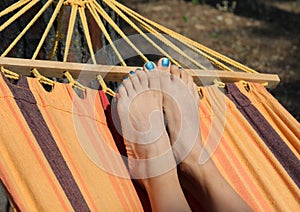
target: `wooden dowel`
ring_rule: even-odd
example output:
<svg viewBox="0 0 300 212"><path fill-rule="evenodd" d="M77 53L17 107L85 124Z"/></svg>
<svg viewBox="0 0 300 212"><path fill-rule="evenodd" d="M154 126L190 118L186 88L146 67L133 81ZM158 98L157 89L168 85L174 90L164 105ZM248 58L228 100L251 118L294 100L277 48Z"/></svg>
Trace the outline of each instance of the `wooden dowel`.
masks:
<svg viewBox="0 0 300 212"><path fill-rule="evenodd" d="M31 69L36 68L43 76L50 77L55 77L60 78L63 76L63 72L69 71L75 79L79 79L82 84L84 84L90 80L95 79L99 73L105 80L110 81L120 81L127 76L130 70L134 70L138 67L127 67L117 66L99 65L78 63L68 62L64 62L41 60L36 60L2 57L4 58L0 58L0 65L12 71L22 75L29 76ZM262 74L239 72L232 72L217 70L196 70L186 69L186 71L193 76L195 82L199 85L211 85L216 78L225 83L228 82L237 82L241 80L251 82L264 83L269 82L267 87L273 89L279 84L280 80L277 74Z"/></svg>

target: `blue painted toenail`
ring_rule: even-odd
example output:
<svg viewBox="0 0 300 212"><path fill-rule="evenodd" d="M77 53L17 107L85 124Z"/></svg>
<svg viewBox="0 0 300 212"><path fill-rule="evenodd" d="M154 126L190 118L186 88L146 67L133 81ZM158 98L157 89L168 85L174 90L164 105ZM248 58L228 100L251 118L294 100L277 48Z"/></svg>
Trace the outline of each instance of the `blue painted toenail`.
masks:
<svg viewBox="0 0 300 212"><path fill-rule="evenodd" d="M128 80L128 77L125 77L124 80Z"/></svg>
<svg viewBox="0 0 300 212"><path fill-rule="evenodd" d="M180 66L177 68L180 70L184 69Z"/></svg>
<svg viewBox="0 0 300 212"><path fill-rule="evenodd" d="M143 69L140 68L136 68L136 70L141 71Z"/></svg>
<svg viewBox="0 0 300 212"><path fill-rule="evenodd" d="M124 87L123 83L122 83L118 86L120 87Z"/></svg>
<svg viewBox="0 0 300 212"><path fill-rule="evenodd" d="M145 67L148 69L146 70L153 71L155 67L153 62L147 62L145 65Z"/></svg>
<svg viewBox="0 0 300 212"><path fill-rule="evenodd" d="M132 75L136 73L135 72L131 70L129 73Z"/></svg>
<svg viewBox="0 0 300 212"><path fill-rule="evenodd" d="M164 67L168 67L170 63L170 60L167 58L163 58L162 61L162 66Z"/></svg>

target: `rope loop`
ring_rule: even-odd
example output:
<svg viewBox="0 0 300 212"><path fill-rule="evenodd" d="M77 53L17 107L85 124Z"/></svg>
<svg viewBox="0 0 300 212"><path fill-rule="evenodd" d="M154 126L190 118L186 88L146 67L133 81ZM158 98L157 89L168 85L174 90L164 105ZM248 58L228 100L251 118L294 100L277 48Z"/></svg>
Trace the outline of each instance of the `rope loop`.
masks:
<svg viewBox="0 0 300 212"><path fill-rule="evenodd" d="M200 99L203 99L204 97L203 92L201 86L197 86L198 96L199 94Z"/></svg>
<svg viewBox="0 0 300 212"><path fill-rule="evenodd" d="M116 93L111 89L108 87L107 86L101 75L97 75L97 78L100 85L102 89L102 91L103 91L107 94L113 97L116 97Z"/></svg>
<svg viewBox="0 0 300 212"><path fill-rule="evenodd" d="M31 71L35 77L39 82L47 85L54 86L54 81L51 80L41 75L37 69L35 68L31 70Z"/></svg>
<svg viewBox="0 0 300 212"><path fill-rule="evenodd" d="M3 73L5 77L12 79L18 80L19 79L19 75L18 74L11 71L7 69L5 69L2 65L0 68L2 73Z"/></svg>
<svg viewBox="0 0 300 212"><path fill-rule="evenodd" d="M64 76L68 79L69 83L72 87L75 87L83 91L85 91L85 87L75 80L72 76L68 71L65 71L64 74Z"/></svg>
<svg viewBox="0 0 300 212"><path fill-rule="evenodd" d="M218 86L220 88L225 88L226 86L226 84L216 79L213 81L214 85Z"/></svg>

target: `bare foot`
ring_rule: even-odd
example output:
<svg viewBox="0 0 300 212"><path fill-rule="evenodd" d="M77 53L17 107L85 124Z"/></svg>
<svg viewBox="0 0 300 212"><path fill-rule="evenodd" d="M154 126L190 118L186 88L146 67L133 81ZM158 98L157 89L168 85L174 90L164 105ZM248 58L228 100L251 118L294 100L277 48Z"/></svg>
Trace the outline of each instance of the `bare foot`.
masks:
<svg viewBox="0 0 300 212"><path fill-rule="evenodd" d="M126 79L123 82L119 89L119 97L117 107L121 123L123 135L128 156L130 172L136 178L147 178L162 174L177 166L173 157L169 140L165 127L163 118L162 99L162 94L160 90L160 86L159 73L154 71L145 71L141 71L131 72L130 76ZM155 66L152 62L153 67Z"/></svg>
<svg viewBox="0 0 300 212"><path fill-rule="evenodd" d="M154 63L149 62L145 66L143 71L131 72L129 78L123 81L123 85L119 89L119 97L117 107L121 123L123 135L128 156L128 162L131 175L140 181L145 188L149 197L153 211L190 211L190 210L180 186L177 174L176 163L172 151L168 135L166 131L163 119L162 96L160 85L160 72L153 70L157 68Z"/></svg>
<svg viewBox="0 0 300 212"><path fill-rule="evenodd" d="M176 66L171 66L169 61L167 58L163 58L158 61L158 70L163 70L165 74L161 74L161 88L163 92L163 107L165 114L168 130L175 158L178 163L182 161L191 155L191 153L200 155L202 148L201 144L200 129L198 110L199 104L199 97L197 88L191 76Z"/></svg>
<svg viewBox="0 0 300 212"><path fill-rule="evenodd" d="M165 71L161 76L161 88L163 92L163 107L167 122L167 126L175 158L179 163L180 171L179 175L188 191L190 191L198 201L202 203L206 210L221 211L248 211L252 210L248 206L231 187L220 174L206 153L202 146L200 132L198 108L199 104L199 98L197 88L193 81L192 77L175 66L169 66L168 59L164 58L158 61L158 68ZM208 158L204 163L200 162L200 157Z"/></svg>

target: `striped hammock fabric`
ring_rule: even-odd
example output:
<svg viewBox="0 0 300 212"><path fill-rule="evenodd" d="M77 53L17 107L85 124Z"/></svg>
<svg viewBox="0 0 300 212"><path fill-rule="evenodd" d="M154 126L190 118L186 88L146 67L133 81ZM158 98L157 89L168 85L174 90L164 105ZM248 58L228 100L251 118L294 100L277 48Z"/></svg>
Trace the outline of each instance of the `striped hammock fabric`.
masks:
<svg viewBox="0 0 300 212"><path fill-rule="evenodd" d="M242 83L226 84L225 96L216 86L204 87L201 91L204 97L201 101L200 108L200 120L202 139L212 154L212 159L223 176L249 205L256 211L297 211L300 207L299 198L300 200L300 162L299 164L300 152L299 144L300 136L300 125L266 90L262 85L256 84L249 84L249 90L247 91ZM220 138L220 142L215 150L216 145L214 142Z"/></svg>
<svg viewBox="0 0 300 212"><path fill-rule="evenodd" d="M0 77L1 124L0 177L15 205L21 211L141 211L142 207L136 192L129 177L125 178L116 176L100 168L95 161L100 160L112 170L117 169L121 172L126 172L125 166L122 161L104 150L101 146L105 144L114 151L118 151L107 126L100 97L97 91L87 90L86 97L96 97L91 104L89 98L82 99L74 93L71 86L64 84L56 83L52 92L47 92L36 79L21 77L16 85L9 83L6 78ZM88 148L93 149L95 158L84 151ZM85 143L80 143L78 133L84 136ZM75 120L79 120L78 124L83 126L74 127ZM88 106L93 106L94 110L89 110ZM73 102L81 102L77 104Z"/></svg>
<svg viewBox="0 0 300 212"><path fill-rule="evenodd" d="M0 178L16 208L23 211L53 211L57 210L104 211L151 211L145 191L134 185L129 178L125 165L119 153L126 154L121 138L112 122L111 107L103 92L90 89L75 92L69 84L55 83L52 91L46 91L37 79L21 77L17 83L12 83L1 74L0 79L1 122L0 135ZM300 185L300 125L266 90L263 86L256 84L228 83L223 91L216 86L201 87L200 93L202 97L199 108L201 132L203 143L220 172L243 199L256 211L300 211ZM193 210L199 210L201 203L193 202L193 196L185 191Z"/></svg>

